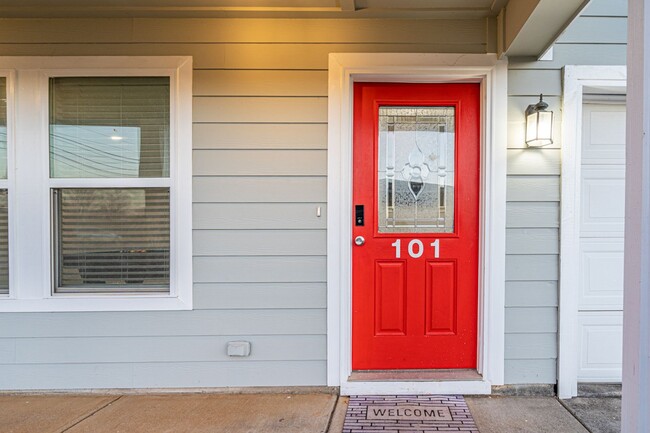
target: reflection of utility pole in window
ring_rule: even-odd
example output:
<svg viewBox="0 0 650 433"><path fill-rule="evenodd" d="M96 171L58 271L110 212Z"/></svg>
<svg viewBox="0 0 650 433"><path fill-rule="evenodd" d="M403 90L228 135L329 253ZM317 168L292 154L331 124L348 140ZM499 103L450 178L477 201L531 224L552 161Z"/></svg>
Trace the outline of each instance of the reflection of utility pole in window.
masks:
<svg viewBox="0 0 650 433"><path fill-rule="evenodd" d="M394 196L395 178L395 126L393 117L390 117L387 129L386 168L386 184L387 188L386 192L387 196L386 203L386 216L388 224L392 223L393 227L395 224L394 218L395 204Z"/></svg>
<svg viewBox="0 0 650 433"><path fill-rule="evenodd" d="M438 212L438 227L445 227L446 213L446 198L445 193L446 189L446 178L447 146L446 124L440 124L438 128L438 152L439 156L438 161L438 181L439 189Z"/></svg>

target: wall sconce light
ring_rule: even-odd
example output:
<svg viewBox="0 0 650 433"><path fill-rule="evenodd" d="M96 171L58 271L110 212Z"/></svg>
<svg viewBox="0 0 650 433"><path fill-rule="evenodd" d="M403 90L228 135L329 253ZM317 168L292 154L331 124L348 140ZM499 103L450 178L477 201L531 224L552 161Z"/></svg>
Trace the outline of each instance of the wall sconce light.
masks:
<svg viewBox="0 0 650 433"><path fill-rule="evenodd" d="M526 144L530 147L542 147L553 143L552 137L553 115L553 111L547 111L548 104L543 101L541 93L539 103L529 105L525 111L526 121Z"/></svg>

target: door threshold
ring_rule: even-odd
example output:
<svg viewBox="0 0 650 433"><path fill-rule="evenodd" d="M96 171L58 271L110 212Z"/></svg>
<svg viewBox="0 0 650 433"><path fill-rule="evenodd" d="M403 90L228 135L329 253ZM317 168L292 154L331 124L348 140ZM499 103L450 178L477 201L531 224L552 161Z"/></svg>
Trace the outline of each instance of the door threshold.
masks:
<svg viewBox="0 0 650 433"><path fill-rule="evenodd" d="M431 382L464 381L482 381L483 377L474 369L441 369L437 370L375 370L353 371L349 377L349 382Z"/></svg>

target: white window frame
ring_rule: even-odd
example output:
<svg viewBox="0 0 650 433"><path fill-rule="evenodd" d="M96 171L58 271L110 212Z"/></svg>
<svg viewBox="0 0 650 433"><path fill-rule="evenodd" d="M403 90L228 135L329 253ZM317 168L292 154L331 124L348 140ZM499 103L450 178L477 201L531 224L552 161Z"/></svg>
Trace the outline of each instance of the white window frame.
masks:
<svg viewBox="0 0 650 433"><path fill-rule="evenodd" d="M0 76L7 76L8 134L9 237L10 277L9 295L0 297L0 312L81 311L192 310L192 154L192 58L185 56L163 56L159 57L0 57ZM103 293L53 294L51 251L52 230L50 188L71 187L164 187L160 179L113 179L65 180L51 179L49 173L49 78L54 77L166 76L170 78L170 177L164 179L170 189L170 293Z"/></svg>
<svg viewBox="0 0 650 433"><path fill-rule="evenodd" d="M327 386L340 386L341 395L376 394L452 393L459 394L490 394L492 386L504 384L505 310L505 239L507 143L507 62L492 54L436 54L332 53L329 58L328 127L328 185L327 336L328 340L327 373ZM353 83L364 82L472 82L481 84L481 189L478 316L477 369L482 376L480 380L401 381L351 381L352 320L352 268L351 264L352 242L352 143Z"/></svg>

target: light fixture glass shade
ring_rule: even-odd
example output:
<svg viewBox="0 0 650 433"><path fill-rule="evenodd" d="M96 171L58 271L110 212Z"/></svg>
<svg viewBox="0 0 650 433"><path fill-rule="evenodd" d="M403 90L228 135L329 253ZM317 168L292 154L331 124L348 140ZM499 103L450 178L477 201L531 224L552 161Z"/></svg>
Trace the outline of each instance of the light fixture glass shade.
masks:
<svg viewBox="0 0 650 433"><path fill-rule="evenodd" d="M542 99L542 95L540 95L540 101L536 104L529 105L526 111L526 144L530 147L542 147L553 143L552 135L553 117L553 112L545 110L548 106Z"/></svg>

